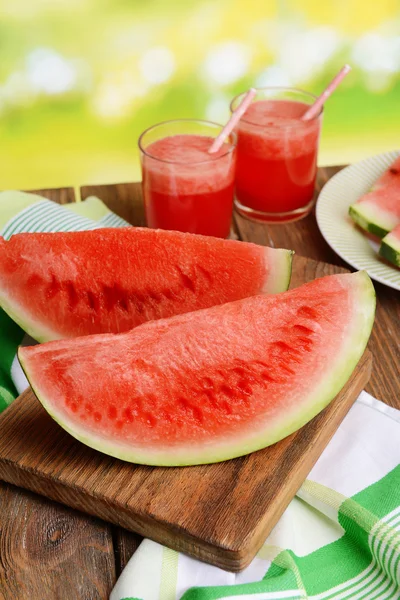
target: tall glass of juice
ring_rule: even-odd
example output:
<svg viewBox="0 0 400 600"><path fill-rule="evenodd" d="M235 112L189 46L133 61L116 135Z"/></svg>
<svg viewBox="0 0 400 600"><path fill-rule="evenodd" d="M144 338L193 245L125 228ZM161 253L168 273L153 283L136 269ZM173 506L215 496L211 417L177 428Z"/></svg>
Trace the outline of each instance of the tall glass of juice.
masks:
<svg viewBox="0 0 400 600"><path fill-rule="evenodd" d="M218 152L211 155L208 151L214 140L223 128L219 124L205 121L181 119L158 124L145 131L139 139L142 169L142 186L147 224L152 228L168 229L225 238L229 236L232 216L236 154L236 134L232 133L226 140Z"/></svg>
<svg viewBox="0 0 400 600"><path fill-rule="evenodd" d="M312 209L317 165L318 144L322 120L322 111L313 119L306 121L300 118L317 98L313 95L299 90L287 88L264 88L258 90L251 104L242 117L236 129L238 136L238 149L235 191L235 208L241 215L256 221L271 222L285 222L299 219L307 215ZM235 110L243 98L243 93L231 102L231 111Z"/></svg>

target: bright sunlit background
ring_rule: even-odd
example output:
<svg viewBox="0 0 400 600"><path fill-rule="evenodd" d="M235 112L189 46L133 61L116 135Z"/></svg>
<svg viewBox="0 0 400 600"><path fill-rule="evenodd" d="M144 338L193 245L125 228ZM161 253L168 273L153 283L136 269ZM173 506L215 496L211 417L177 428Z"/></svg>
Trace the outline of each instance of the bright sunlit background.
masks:
<svg viewBox="0 0 400 600"><path fill-rule="evenodd" d="M268 0L0 0L0 188L26 189L95 183L131 181L140 178L137 139L142 130L156 122L171 118L196 117L222 122L227 119L230 98L249 86L288 85L318 93L344 63L349 62L354 68L326 107L319 164L345 163L400 146L400 16L398 0Z"/></svg>

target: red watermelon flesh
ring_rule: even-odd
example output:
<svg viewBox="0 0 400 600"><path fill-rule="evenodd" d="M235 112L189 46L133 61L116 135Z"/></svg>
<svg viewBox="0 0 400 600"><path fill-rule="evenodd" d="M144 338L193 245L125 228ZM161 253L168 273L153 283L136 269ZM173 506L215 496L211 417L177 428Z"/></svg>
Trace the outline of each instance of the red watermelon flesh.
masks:
<svg viewBox="0 0 400 600"><path fill-rule="evenodd" d="M359 226L373 234L383 238L386 234L400 223L400 185L395 181L383 187L380 187L362 196L357 202L350 206L349 212L352 217Z"/></svg>
<svg viewBox="0 0 400 600"><path fill-rule="evenodd" d="M349 207L349 214L359 226L375 236L382 238L400 223L400 155L384 172L374 184L369 192L360 197L354 204Z"/></svg>
<svg viewBox="0 0 400 600"><path fill-rule="evenodd" d="M323 278L279 295L259 295L235 302L145 324L128 333L96 336L54 342L19 349L19 359L35 393L46 409L60 425L82 442L107 454L133 462L155 465L187 465L221 461L252 452L276 442L301 427L325 407L345 384L365 349L374 320L375 296L372 284L365 272Z"/></svg>
<svg viewBox="0 0 400 600"><path fill-rule="evenodd" d="M39 341L46 341L98 333L115 333L129 330L149 320L164 318L240 299L263 292L275 293L288 289L291 271L291 251L263 247L253 244L176 232L131 227L122 229L104 229L86 232L18 234L0 245L0 306L32 336Z"/></svg>
<svg viewBox="0 0 400 600"><path fill-rule="evenodd" d="M370 192L361 197L357 202L357 204L370 204L374 205L380 209L392 214L394 218L399 219L400 217L400 188L397 183L392 183L384 187L381 187L375 191Z"/></svg>
<svg viewBox="0 0 400 600"><path fill-rule="evenodd" d="M373 190L377 190L388 185L396 184L400 189L400 155L384 172L374 184L371 189Z"/></svg>

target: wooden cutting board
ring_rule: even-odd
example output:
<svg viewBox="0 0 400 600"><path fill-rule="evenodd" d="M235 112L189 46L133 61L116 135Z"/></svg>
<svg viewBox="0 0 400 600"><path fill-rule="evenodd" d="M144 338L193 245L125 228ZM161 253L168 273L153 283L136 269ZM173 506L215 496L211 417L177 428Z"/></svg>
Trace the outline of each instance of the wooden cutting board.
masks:
<svg viewBox="0 0 400 600"><path fill-rule="evenodd" d="M49 417L31 391L24 392L0 417L0 479L33 491L72 507L111 522L227 570L239 571L248 565L304 480L370 376L372 362L371 355L367 350L344 389L326 409L300 430L274 446L241 458L213 465L182 468L158 468L133 465L105 456L79 443L65 432ZM138 187L131 194L129 185L102 187L102 194L97 190L87 189L85 196L97 192L113 210L134 224L143 224L141 206L133 200L139 196ZM292 283L292 288L320 276L340 272L344 269L295 256ZM59 201L70 199L59 198L55 190L49 196Z"/></svg>

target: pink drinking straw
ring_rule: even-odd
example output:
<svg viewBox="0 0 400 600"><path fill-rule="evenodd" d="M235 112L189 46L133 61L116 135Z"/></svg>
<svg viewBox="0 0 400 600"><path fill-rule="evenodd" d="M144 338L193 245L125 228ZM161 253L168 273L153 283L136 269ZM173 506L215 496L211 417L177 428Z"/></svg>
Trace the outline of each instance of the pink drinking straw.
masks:
<svg viewBox="0 0 400 600"><path fill-rule="evenodd" d="M351 68L347 63L339 72L329 84L327 87L310 108L306 111L302 117L302 120L308 120L312 119L318 115L323 105L327 98L329 98L346 75L350 72Z"/></svg>
<svg viewBox="0 0 400 600"><path fill-rule="evenodd" d="M257 92L254 88L250 88L240 104L234 112L232 113L231 117L224 127L220 133L215 139L208 151L208 153L212 154L217 152L221 147L225 140L231 133L243 114L247 109Z"/></svg>

